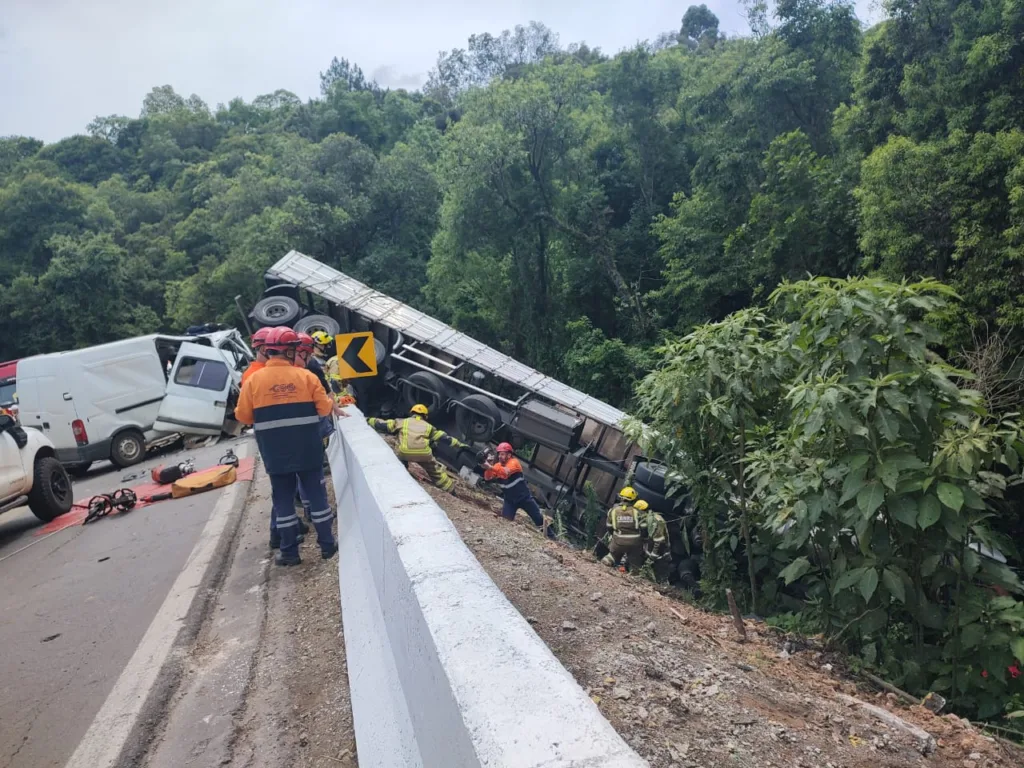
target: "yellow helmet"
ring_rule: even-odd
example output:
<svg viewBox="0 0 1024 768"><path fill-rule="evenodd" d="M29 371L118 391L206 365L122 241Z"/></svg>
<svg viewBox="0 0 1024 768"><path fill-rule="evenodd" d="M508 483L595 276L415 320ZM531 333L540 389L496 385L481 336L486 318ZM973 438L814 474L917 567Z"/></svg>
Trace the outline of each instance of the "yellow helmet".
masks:
<svg viewBox="0 0 1024 768"><path fill-rule="evenodd" d="M426 405L420 404L416 404L410 409L411 413L420 415L427 416L429 411Z"/></svg>
<svg viewBox="0 0 1024 768"><path fill-rule="evenodd" d="M318 330L311 334L313 339L318 345L325 346L331 344L332 338L329 334L322 330Z"/></svg>
<svg viewBox="0 0 1024 768"><path fill-rule="evenodd" d="M647 511L649 507L648 502L642 499L638 499L640 500L635 501L633 505L634 508L640 511Z"/></svg>
<svg viewBox="0 0 1024 768"><path fill-rule="evenodd" d="M638 494L635 489L630 486L626 486L621 489L619 493L619 498L625 500L630 501L634 501L638 498Z"/></svg>

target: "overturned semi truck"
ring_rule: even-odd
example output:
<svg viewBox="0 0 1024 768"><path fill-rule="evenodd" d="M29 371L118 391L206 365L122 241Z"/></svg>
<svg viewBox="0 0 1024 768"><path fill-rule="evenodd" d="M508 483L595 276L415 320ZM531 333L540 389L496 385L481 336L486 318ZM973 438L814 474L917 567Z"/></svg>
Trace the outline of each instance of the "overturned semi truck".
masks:
<svg viewBox="0 0 1024 768"><path fill-rule="evenodd" d="M627 478L643 497L670 522L674 540L687 539L675 558L685 582L697 574L691 560L692 538L680 535L692 513L684 498L669 496L664 466L641 455L638 447L620 429L625 413L537 371L431 317L299 252L291 251L266 271L264 296L247 316L252 326L289 325L308 334L321 329L330 334L372 331L378 367L377 377L353 380L358 403L365 413L388 418L405 415L413 404L423 402L431 409L431 422L477 448L508 440L516 448L534 492L549 508L565 510L570 525L580 535L585 531L586 486L590 484L602 509L609 507ZM477 466L476 450L437 449L436 456L456 471Z"/></svg>

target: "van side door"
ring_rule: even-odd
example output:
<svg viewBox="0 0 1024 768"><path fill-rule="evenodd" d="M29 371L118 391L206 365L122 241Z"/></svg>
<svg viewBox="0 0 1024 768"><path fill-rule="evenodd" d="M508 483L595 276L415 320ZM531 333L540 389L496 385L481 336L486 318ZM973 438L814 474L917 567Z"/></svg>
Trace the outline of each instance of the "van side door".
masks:
<svg viewBox="0 0 1024 768"><path fill-rule="evenodd" d="M185 341L181 346L175 359L167 384L166 395L160 407L154 429L163 432L177 432L206 435L217 435L221 433L233 380L228 364L221 350Z"/></svg>

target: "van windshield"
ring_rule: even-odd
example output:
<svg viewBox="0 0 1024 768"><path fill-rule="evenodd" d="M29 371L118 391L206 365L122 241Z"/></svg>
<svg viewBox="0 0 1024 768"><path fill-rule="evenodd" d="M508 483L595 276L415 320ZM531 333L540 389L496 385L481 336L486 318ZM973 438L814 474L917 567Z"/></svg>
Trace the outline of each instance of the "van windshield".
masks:
<svg viewBox="0 0 1024 768"><path fill-rule="evenodd" d="M14 396L17 390L16 381L12 379L2 383L0 383L0 405L9 405L14 402Z"/></svg>

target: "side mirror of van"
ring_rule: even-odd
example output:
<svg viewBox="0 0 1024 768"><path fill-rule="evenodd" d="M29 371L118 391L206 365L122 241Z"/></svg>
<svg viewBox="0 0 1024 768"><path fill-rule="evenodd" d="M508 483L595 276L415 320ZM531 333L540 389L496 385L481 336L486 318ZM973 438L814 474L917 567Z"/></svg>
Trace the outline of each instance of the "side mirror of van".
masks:
<svg viewBox="0 0 1024 768"><path fill-rule="evenodd" d="M14 419L10 415L4 414L0 416L0 433L6 432L13 427L16 423Z"/></svg>

